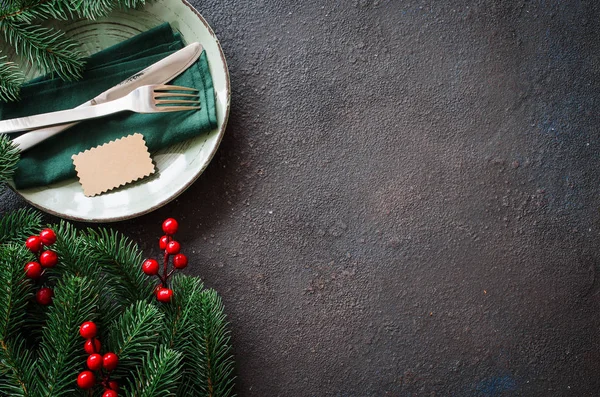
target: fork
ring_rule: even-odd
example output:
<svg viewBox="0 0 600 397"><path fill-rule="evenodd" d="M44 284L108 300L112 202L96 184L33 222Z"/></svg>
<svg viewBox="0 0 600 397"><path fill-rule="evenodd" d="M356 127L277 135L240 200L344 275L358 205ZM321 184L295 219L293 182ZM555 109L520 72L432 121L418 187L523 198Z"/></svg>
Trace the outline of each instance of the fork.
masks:
<svg viewBox="0 0 600 397"><path fill-rule="evenodd" d="M195 110L200 109L200 104L198 90L186 87L167 85L149 85L139 87L124 97L101 104L85 107L47 113L0 121L0 133L11 133L31 130L52 125L68 123L89 119L97 118L124 111L130 111L140 113L153 113L183 111ZM188 98L186 99L174 99L176 98ZM183 93L175 91L185 91Z"/></svg>

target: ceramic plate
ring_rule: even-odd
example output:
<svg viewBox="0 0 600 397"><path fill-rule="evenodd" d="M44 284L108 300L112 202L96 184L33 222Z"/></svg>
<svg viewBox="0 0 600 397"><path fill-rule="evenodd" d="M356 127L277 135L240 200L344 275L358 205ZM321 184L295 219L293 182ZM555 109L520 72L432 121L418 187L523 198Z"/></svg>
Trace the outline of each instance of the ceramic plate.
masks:
<svg viewBox="0 0 600 397"><path fill-rule="evenodd" d="M78 181L74 179L39 188L15 191L28 202L37 208L57 216L73 220L93 222L109 222L129 219L152 211L166 204L184 191L199 177L214 155L224 133L230 105L230 86L227 66L221 47L211 28L198 12L187 1L175 0L158 0L150 3L141 10L116 11L104 19L93 21L79 21L70 23L63 29L83 44L84 51L91 54L168 21L174 29L180 32L186 44L197 41L202 44L207 54L216 93L218 128L195 138L153 153L158 172L153 176L114 191L94 197L85 197ZM35 73L30 71L27 77L34 77Z"/></svg>

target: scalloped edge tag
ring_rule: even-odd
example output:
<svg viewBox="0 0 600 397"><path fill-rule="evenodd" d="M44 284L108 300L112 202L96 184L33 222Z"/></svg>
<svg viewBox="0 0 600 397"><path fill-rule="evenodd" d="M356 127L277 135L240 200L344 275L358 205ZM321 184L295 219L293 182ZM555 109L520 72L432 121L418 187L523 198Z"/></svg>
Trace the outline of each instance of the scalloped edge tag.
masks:
<svg viewBox="0 0 600 397"><path fill-rule="evenodd" d="M74 165L85 196L92 197L156 173L155 168L142 134L136 133L84 151L72 156Z"/></svg>

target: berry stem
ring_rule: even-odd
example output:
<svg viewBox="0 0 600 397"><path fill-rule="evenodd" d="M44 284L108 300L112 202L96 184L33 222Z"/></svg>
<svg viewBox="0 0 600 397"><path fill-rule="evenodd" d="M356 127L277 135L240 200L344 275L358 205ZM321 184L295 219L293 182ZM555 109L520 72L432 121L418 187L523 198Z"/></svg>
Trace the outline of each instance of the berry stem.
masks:
<svg viewBox="0 0 600 397"><path fill-rule="evenodd" d="M167 281L170 274L168 274L168 266L169 254L165 248L164 256L163 275L162 281L163 287L167 288ZM167 243L171 241L172 240L171 236L168 236L168 240Z"/></svg>
<svg viewBox="0 0 600 397"><path fill-rule="evenodd" d="M171 269L167 275L167 279L175 272L175 268ZM165 286L166 288L166 285Z"/></svg>

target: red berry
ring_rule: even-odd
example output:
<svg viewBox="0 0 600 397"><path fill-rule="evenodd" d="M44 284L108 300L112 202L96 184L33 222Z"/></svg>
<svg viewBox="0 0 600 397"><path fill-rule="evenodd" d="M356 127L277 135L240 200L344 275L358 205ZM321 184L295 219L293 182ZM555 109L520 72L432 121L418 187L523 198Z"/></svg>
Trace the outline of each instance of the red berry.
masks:
<svg viewBox="0 0 600 397"><path fill-rule="evenodd" d="M109 388L114 391L118 391L119 389L119 385L116 381L112 380L113 381L109 381Z"/></svg>
<svg viewBox="0 0 600 397"><path fill-rule="evenodd" d="M97 339L89 339L84 343L84 348L85 352L91 355L92 354L99 353L101 349L101 344L99 340Z"/></svg>
<svg viewBox="0 0 600 397"><path fill-rule="evenodd" d="M118 357L115 353L109 352L104 355L102 359L103 361L103 366L105 370L109 371L109 372L114 370L117 366L118 362Z"/></svg>
<svg viewBox="0 0 600 397"><path fill-rule="evenodd" d="M47 287L44 287L37 291L36 296L36 300L39 304L44 305L49 305L52 301L53 296L54 294L52 289Z"/></svg>
<svg viewBox="0 0 600 397"><path fill-rule="evenodd" d="M188 261L187 257L183 254L179 253L180 254L175 255L173 259L173 263L174 267L178 269L182 269L186 267L188 263Z"/></svg>
<svg viewBox="0 0 600 397"><path fill-rule="evenodd" d="M103 393L102 397L117 397L118 395L116 391L112 390L107 390Z"/></svg>
<svg viewBox="0 0 600 397"><path fill-rule="evenodd" d="M167 245L166 250L168 254L175 254L179 253L180 249L180 244L176 241L172 240L174 241L170 241Z"/></svg>
<svg viewBox="0 0 600 397"><path fill-rule="evenodd" d="M148 259L144 261L142 265L142 269L144 273L151 276L154 275L158 274L159 270L159 263L154 259Z"/></svg>
<svg viewBox="0 0 600 397"><path fill-rule="evenodd" d="M96 371L101 369L102 368L103 360L102 356L99 354L95 353L88 356L87 361L87 365L90 370Z"/></svg>
<svg viewBox="0 0 600 397"><path fill-rule="evenodd" d="M161 288L157 290L156 295L158 301L163 302L170 302L171 298L172 298L173 292L171 289L167 288Z"/></svg>
<svg viewBox="0 0 600 397"><path fill-rule="evenodd" d="M54 267L58 262L58 257L56 252L49 250L45 250L47 251L42 252L40 256L40 264L44 267Z"/></svg>
<svg viewBox="0 0 600 397"><path fill-rule="evenodd" d="M34 253L38 253L42 248L42 240L37 236L30 236L26 241L26 246L30 251Z"/></svg>
<svg viewBox="0 0 600 397"><path fill-rule="evenodd" d="M165 234L169 235L173 235L177 232L178 228L178 223L175 219L171 218L167 218L164 222L163 221L162 228Z"/></svg>
<svg viewBox="0 0 600 397"><path fill-rule="evenodd" d="M90 389L94 386L96 382L94 374L90 371L87 370L82 372L78 375L77 381L78 387L82 389Z"/></svg>
<svg viewBox="0 0 600 397"><path fill-rule="evenodd" d="M96 337L97 333L97 327L95 323L91 321L88 321L81 324L80 329L80 334L83 338L88 339L92 339Z"/></svg>
<svg viewBox="0 0 600 397"><path fill-rule="evenodd" d="M30 262L25 265L25 272L27 277L30 278L35 279L39 278L42 275L43 269L39 263L37 262Z"/></svg>
<svg viewBox="0 0 600 397"><path fill-rule="evenodd" d="M44 245L48 246L52 245L56 242L56 238L57 238L55 233L52 229L46 228L48 229L44 229L41 231L39 236Z"/></svg>
<svg viewBox="0 0 600 397"><path fill-rule="evenodd" d="M159 247L161 250L165 250L169 241L169 236L165 236L167 235L163 236L162 236L159 241Z"/></svg>

